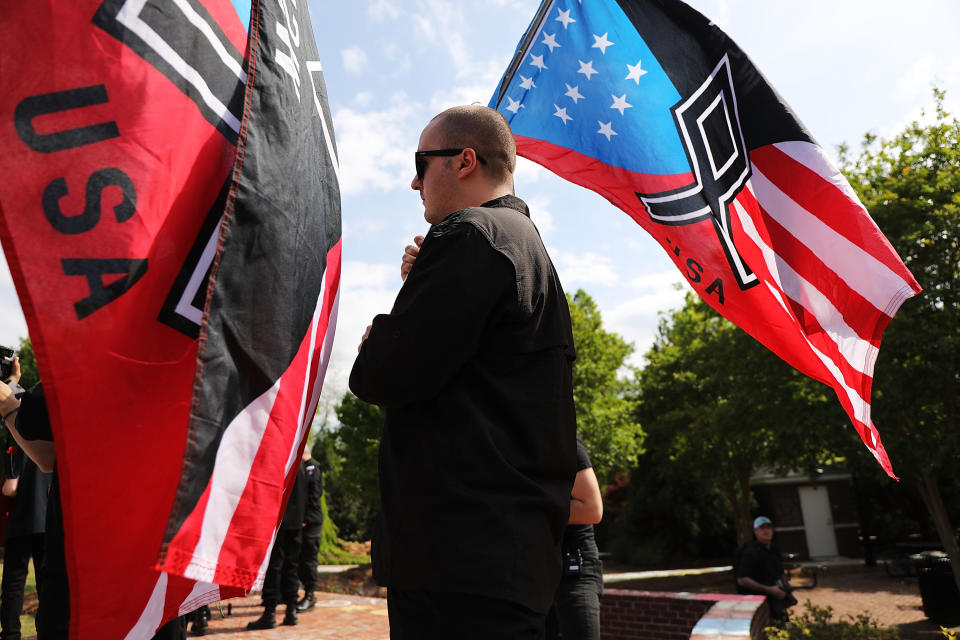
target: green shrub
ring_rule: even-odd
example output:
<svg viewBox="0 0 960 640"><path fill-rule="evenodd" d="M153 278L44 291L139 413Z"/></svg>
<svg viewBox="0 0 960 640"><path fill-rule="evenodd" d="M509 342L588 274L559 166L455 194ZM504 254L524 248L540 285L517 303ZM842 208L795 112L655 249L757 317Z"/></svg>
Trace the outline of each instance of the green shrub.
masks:
<svg viewBox="0 0 960 640"><path fill-rule="evenodd" d="M790 620L784 627L767 627L765 631L767 640L899 640L900 636L898 629L881 627L878 622L865 612L855 616L845 615L840 620L834 621L832 607L818 607L807 600L804 604L806 611Z"/></svg>

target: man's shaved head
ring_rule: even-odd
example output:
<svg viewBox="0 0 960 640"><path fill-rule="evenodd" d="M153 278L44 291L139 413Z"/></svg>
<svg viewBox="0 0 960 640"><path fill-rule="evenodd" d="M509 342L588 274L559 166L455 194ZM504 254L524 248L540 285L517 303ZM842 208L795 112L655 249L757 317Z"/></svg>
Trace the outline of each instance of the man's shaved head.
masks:
<svg viewBox="0 0 960 640"><path fill-rule="evenodd" d="M479 105L465 105L451 108L442 112L433 118L431 124L437 127L444 148L471 148L486 161L485 172L492 179L499 182L511 180L516 167L516 145L508 123L500 113L488 107Z"/></svg>

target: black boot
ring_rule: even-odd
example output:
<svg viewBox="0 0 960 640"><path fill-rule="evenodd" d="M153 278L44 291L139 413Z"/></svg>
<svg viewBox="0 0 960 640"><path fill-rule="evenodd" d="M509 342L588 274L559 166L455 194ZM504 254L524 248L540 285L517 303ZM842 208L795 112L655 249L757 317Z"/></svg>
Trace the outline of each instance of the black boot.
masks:
<svg viewBox="0 0 960 640"><path fill-rule="evenodd" d="M247 630L257 630L272 629L276 627L275 613L276 603L264 603L264 612L260 618L247 624Z"/></svg>
<svg viewBox="0 0 960 640"><path fill-rule="evenodd" d="M205 605L192 613L193 619L191 630L191 634L194 636L202 636L207 634L209 630L208 620L210 615L209 607Z"/></svg>
<svg viewBox="0 0 960 640"><path fill-rule="evenodd" d="M312 590L307 592L301 600L297 604L296 609L298 613L308 612L316 606L316 600Z"/></svg>
<svg viewBox="0 0 960 640"><path fill-rule="evenodd" d="M296 626L298 623L297 612L296 614L297 604L295 597L287 603L285 607L285 615L281 624L287 626Z"/></svg>

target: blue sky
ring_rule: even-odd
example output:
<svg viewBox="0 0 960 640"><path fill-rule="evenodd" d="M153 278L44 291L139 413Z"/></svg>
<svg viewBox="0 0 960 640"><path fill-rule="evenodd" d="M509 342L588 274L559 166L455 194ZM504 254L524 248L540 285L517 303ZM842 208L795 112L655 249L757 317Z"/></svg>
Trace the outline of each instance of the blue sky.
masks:
<svg viewBox="0 0 960 640"><path fill-rule="evenodd" d="M374 314L388 311L400 284L398 263L405 243L426 228L418 195L408 188L413 174L412 156L421 129L436 112L454 104L487 103L539 3L533 0L309 0L314 31L328 89L341 161L344 269L342 278L339 322L325 396L342 394L360 335ZM960 3L955 0L805 0L689 0L690 4L712 19L738 42L833 158L839 142L857 143L867 130L887 137L900 129L931 102L931 85L947 88L950 110L960 114L960 54L955 47L960 28ZM517 194L527 201L568 292L582 287L597 300L607 326L636 344L636 365L654 336L659 313L677 306L684 293L673 286L683 280L661 249L638 225L597 195L566 182L522 159L516 177ZM13 346L27 330L5 262L0 262L0 343Z"/></svg>

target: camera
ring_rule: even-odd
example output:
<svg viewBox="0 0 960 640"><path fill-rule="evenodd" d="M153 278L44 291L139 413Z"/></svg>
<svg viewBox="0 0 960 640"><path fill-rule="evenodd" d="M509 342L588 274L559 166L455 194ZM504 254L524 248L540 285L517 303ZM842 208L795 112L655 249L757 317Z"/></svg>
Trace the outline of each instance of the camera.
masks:
<svg viewBox="0 0 960 640"><path fill-rule="evenodd" d="M0 346L0 380L5 380L13 374L13 360L15 356L15 351L12 349L4 346Z"/></svg>

